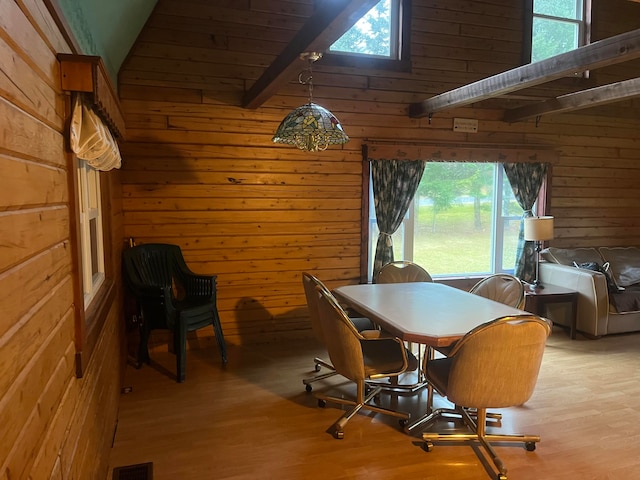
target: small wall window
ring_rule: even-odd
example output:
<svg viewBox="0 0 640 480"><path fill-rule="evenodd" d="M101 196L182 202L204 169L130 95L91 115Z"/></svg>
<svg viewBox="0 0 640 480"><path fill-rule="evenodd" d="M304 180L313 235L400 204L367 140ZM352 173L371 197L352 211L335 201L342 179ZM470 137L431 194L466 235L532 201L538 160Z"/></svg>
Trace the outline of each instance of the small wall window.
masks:
<svg viewBox="0 0 640 480"><path fill-rule="evenodd" d="M104 253L100 180L99 172L83 160L78 159L79 210L81 215L79 220L82 266L82 278L85 310L89 307L98 290L105 280Z"/></svg>
<svg viewBox="0 0 640 480"><path fill-rule="evenodd" d="M329 65L406 71L410 69L409 58L409 53L411 25L411 0L380 0L377 4L332 45L324 56L322 62Z"/></svg>
<svg viewBox="0 0 640 480"><path fill-rule="evenodd" d="M330 52L338 53L377 56L387 58L398 59L400 55L400 42L398 34L400 28L399 15L399 0L382 0L376 5L339 39L329 48Z"/></svg>
<svg viewBox="0 0 640 480"><path fill-rule="evenodd" d="M532 3L529 29L531 33L530 54L530 62L536 62L573 50L589 43L590 0L530 0Z"/></svg>

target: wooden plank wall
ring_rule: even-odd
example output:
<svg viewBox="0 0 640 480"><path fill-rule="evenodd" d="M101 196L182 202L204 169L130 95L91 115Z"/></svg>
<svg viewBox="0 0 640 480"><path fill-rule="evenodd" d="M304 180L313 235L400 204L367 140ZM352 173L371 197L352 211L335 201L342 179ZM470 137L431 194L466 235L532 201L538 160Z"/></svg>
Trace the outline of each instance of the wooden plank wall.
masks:
<svg viewBox="0 0 640 480"><path fill-rule="evenodd" d="M108 450L114 430L121 379L120 361L121 295L109 312L103 332L98 338L93 357L82 380L75 377L74 313L70 229L70 194L68 189L70 172L64 139L65 97L60 88L59 67L55 53L71 52L41 0L0 0L0 184L0 288L2 292L0 328L0 479L81 479L104 478L107 472ZM113 186L117 193L113 203L115 234L119 247L122 240L120 189L117 181Z"/></svg>
<svg viewBox="0 0 640 480"><path fill-rule="evenodd" d="M119 80L129 139L124 150L123 185L124 232L139 242L171 242L181 245L194 271L219 274L219 306L226 335L231 344L310 335L300 277L301 271L311 271L331 286L358 282L360 265L361 145L369 139L403 142L446 142L552 146L560 152L553 183L551 212L557 219L555 246L569 246L638 244L640 213L636 186L640 180L640 121L628 113L637 103L546 117L536 126L535 122L508 124L501 121L504 107L517 105L517 100L493 101L436 114L432 120L408 118L407 104L519 65L521 56L522 3L511 0L451 1L414 0L410 74L327 67L318 62L314 68L314 100L338 115L352 142L314 154L272 144L270 139L284 115L307 100L307 92L295 79L256 111L240 108L242 96L298 30L312 10L312 1L222 1L215 6L203 1L160 0L121 72ZM624 0L594 0L600 38L640 26L640 6ZM470 135L451 131L454 116L479 119L479 133ZM638 63L611 69L607 76L637 75ZM538 87L529 94L550 93L551 87Z"/></svg>
<svg viewBox="0 0 640 480"><path fill-rule="evenodd" d="M571 135L562 135L560 139L561 163L554 171L552 195L552 212L559 220L553 245L560 247L583 246L617 246L640 245L640 199L637 186L640 173L640 132L639 128L640 104L636 99L604 107L566 115L566 120L574 123L558 131L562 133L568 131ZM640 4L622 1L607 2L601 0L594 3L593 41L639 28L640 24ZM594 72L599 83L607 84L623 79L637 77L640 72L640 65L637 61ZM565 115L560 115L550 121L549 130L553 131L558 122L565 119Z"/></svg>

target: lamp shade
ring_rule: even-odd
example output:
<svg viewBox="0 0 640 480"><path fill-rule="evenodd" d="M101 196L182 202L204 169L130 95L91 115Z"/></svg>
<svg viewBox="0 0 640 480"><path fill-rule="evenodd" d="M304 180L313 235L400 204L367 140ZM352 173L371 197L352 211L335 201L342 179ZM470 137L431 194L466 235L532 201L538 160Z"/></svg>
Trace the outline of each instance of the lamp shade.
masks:
<svg viewBox="0 0 640 480"><path fill-rule="evenodd" d="M541 241L553 239L554 227L554 217L550 216L543 216L541 217L530 217L524 218L524 240L531 241Z"/></svg>
<svg viewBox="0 0 640 480"><path fill-rule="evenodd" d="M345 134L339 121L330 111L319 105L310 102L291 111L282 121L272 139L273 142L294 145L302 150L311 151L325 150L330 144L343 144L349 141L349 137Z"/></svg>

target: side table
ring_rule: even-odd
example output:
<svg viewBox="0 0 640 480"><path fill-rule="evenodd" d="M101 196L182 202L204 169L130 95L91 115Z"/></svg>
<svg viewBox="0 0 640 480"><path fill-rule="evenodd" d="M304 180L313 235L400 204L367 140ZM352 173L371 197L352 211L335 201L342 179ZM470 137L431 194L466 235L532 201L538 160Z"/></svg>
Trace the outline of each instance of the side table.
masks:
<svg viewBox="0 0 640 480"><path fill-rule="evenodd" d="M576 339L577 310L578 292L566 288L553 285L545 285L544 288L531 288L525 284L525 310L531 313L541 316L545 316L545 309L546 305L554 303L571 303L570 318L570 339Z"/></svg>

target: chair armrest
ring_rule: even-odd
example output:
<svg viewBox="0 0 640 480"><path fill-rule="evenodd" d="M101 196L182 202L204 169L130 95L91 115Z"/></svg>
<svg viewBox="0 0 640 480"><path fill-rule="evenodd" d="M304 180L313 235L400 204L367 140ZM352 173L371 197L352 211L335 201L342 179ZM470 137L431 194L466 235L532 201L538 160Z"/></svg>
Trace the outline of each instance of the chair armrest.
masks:
<svg viewBox="0 0 640 480"><path fill-rule="evenodd" d="M578 292L577 321L577 330L595 336L606 335L608 327L609 297L607 285L605 276L601 273L569 266L546 262L542 262L539 266L539 277L542 284L547 284L561 286ZM552 321L556 322L558 319L550 315ZM559 324L566 324L562 320Z"/></svg>
<svg viewBox="0 0 640 480"><path fill-rule="evenodd" d="M375 355L380 355L380 352L386 351L386 357L389 362L389 368L397 374L417 368L417 360L412 354L407 351L402 340L396 337L386 336L382 336L378 338L361 338L361 343L366 364L367 350ZM379 377L388 376L389 371L385 374L377 375L370 375L370 378L374 379ZM395 360L399 363L394 367L391 366ZM398 357L393 358L397 353Z"/></svg>
<svg viewBox="0 0 640 480"><path fill-rule="evenodd" d="M216 289L216 275L206 275L188 274L182 271L180 281L185 291L186 298L200 297L204 297L213 299L215 297Z"/></svg>
<svg viewBox="0 0 640 480"><path fill-rule="evenodd" d="M359 332L364 338L365 339L369 340L370 339L376 339L381 338L382 334L382 330L363 330Z"/></svg>

